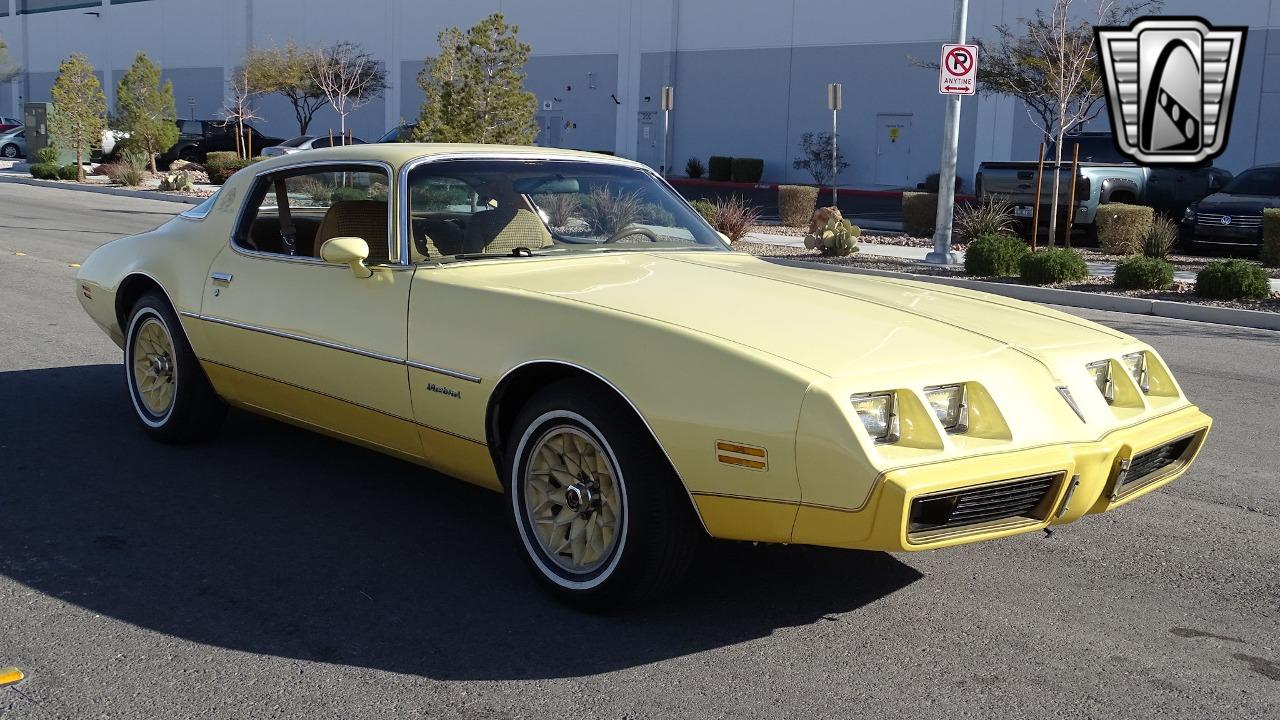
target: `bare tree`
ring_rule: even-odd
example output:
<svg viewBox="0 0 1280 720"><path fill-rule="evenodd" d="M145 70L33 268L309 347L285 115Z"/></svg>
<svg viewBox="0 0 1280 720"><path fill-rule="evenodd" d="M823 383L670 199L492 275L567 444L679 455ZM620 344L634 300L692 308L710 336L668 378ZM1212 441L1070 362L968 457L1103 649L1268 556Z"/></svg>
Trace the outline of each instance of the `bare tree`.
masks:
<svg viewBox="0 0 1280 720"><path fill-rule="evenodd" d="M250 120L258 119L253 102L254 97L262 92L251 84L252 75L250 69L244 65L236 69L229 82L229 92L219 112L223 119L223 126L235 124L237 131L237 151L241 157L248 158L252 150L243 141L245 137L245 123Z"/></svg>
<svg viewBox="0 0 1280 720"><path fill-rule="evenodd" d="M346 116L382 95L387 86L385 66L359 44L343 41L329 47L313 51L308 66L308 77L323 93L329 103L338 114L340 122L340 135L346 138Z"/></svg>

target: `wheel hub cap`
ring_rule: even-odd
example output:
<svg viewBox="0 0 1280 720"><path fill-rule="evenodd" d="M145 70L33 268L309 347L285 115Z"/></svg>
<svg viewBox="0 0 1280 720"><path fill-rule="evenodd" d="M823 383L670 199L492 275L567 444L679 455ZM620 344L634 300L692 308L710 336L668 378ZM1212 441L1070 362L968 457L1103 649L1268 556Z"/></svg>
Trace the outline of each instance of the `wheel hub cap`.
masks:
<svg viewBox="0 0 1280 720"><path fill-rule="evenodd" d="M562 568L574 573L589 573L607 561L617 543L622 511L615 470L609 456L597 441L576 427L562 426L546 431L533 446L525 466L523 485L525 512L534 537L547 556Z"/></svg>
<svg viewBox="0 0 1280 720"><path fill-rule="evenodd" d="M156 318L146 318L135 334L132 350L133 358L133 383L138 398L147 411L156 416L164 416L173 405L175 385L174 347L166 327Z"/></svg>

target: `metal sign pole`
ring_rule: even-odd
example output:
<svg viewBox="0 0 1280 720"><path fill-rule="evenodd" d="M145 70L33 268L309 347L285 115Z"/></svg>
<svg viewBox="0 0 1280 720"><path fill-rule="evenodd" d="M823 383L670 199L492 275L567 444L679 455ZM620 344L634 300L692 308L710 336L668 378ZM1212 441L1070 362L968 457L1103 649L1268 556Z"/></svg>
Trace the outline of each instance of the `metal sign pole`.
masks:
<svg viewBox="0 0 1280 720"><path fill-rule="evenodd" d="M832 207L837 206L837 184L838 162L837 142L838 132L838 112L842 107L842 83L829 83L828 88L828 106L832 113L831 158L831 177Z"/></svg>
<svg viewBox="0 0 1280 720"><path fill-rule="evenodd" d="M664 86L662 90L662 105L664 121L663 130L663 139L662 174L664 178L669 176L669 116L670 112L673 108L673 87L669 86Z"/></svg>
<svg viewBox="0 0 1280 720"><path fill-rule="evenodd" d="M934 249L924 258L927 263L954 264L958 258L951 251L952 227L954 212L954 197L961 104L962 95L957 94L946 97L944 128L934 236ZM964 44L967 28L968 0L956 0L953 41L958 44Z"/></svg>

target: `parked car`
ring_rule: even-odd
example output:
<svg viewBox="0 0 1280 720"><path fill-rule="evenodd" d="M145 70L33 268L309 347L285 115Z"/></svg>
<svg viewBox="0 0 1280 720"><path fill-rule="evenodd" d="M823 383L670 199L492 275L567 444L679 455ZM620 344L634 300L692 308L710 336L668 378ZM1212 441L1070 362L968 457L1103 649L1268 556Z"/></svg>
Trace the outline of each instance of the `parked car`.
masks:
<svg viewBox="0 0 1280 720"><path fill-rule="evenodd" d="M340 146L344 145L342 137L316 136L305 135L286 140L276 145L265 148L260 154L265 157L271 157L295 153L306 150L325 148L333 146ZM351 137L344 144L351 145L367 144L363 139Z"/></svg>
<svg viewBox="0 0 1280 720"><path fill-rule="evenodd" d="M0 117L0 133L6 133L15 129L20 128L23 124L22 120L10 117Z"/></svg>
<svg viewBox="0 0 1280 720"><path fill-rule="evenodd" d="M408 142L412 131L415 126L412 124L401 124L387 131L377 142L379 143Z"/></svg>
<svg viewBox="0 0 1280 720"><path fill-rule="evenodd" d="M25 137L25 130L20 125L18 128L7 131L0 134L0 157L7 159L25 158L27 154L27 145Z"/></svg>
<svg viewBox="0 0 1280 720"><path fill-rule="evenodd" d="M1094 232L1094 219L1098 205L1113 202L1148 205L1171 217L1181 217L1189 204L1223 187L1233 177L1229 171L1207 165L1144 167L1127 160L1117 149L1110 133L1087 132L1067 137L1063 150L1064 162L1060 177L1061 207L1067 207L1071 187L1070 164L1072 145L1080 143L1074 226L1088 233ZM974 190L980 197L1001 196L1014 206L1016 217L1026 220L1032 219L1035 200L1037 161L1008 162L988 162L981 163ZM1046 218L1051 211L1054 146L1046 149L1046 172L1042 181L1040 218Z"/></svg>
<svg viewBox="0 0 1280 720"><path fill-rule="evenodd" d="M1213 246L1256 253L1262 245L1262 217L1264 209L1280 207L1280 164L1270 164L1251 168L1236 176L1219 191L1200 200L1187 208L1182 218L1181 233L1183 240L1193 246Z"/></svg>
<svg viewBox="0 0 1280 720"><path fill-rule="evenodd" d="M1119 331L1037 305L956 288L782 266L736 251L651 169L629 160L551 148L409 144L366 144L266 159L233 175L216 195L156 229L105 244L83 261L74 292L88 314L122 349L131 407L143 432L166 444L197 440L217 431L230 404L409 460L499 492L519 550L542 585L570 603L594 607L649 597L671 586L687 568L700 536L888 551L926 550L1032 532L1126 505L1183 475L1203 444L1212 420L1190 402L1155 349ZM299 455L299 473L331 458ZM136 453L120 462L148 464Z"/></svg>
<svg viewBox="0 0 1280 720"><path fill-rule="evenodd" d="M173 160L180 159L190 162L204 163L209 152L222 151L236 152L237 148L236 137L236 124L220 120L180 120L175 121L179 128L179 140L167 151L158 157L158 164L162 167L167 167ZM279 144L283 139L266 136L250 124L245 123L247 139L252 152L257 155L263 149Z"/></svg>

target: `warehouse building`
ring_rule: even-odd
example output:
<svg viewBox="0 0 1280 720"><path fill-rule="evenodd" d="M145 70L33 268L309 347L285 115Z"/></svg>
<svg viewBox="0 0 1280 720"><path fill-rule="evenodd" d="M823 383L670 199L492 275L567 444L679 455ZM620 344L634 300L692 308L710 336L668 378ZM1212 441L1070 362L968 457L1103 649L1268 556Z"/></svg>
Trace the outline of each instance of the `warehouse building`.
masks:
<svg viewBox="0 0 1280 720"><path fill-rule="evenodd" d="M0 35L23 70L14 82L0 87L0 115L19 114L22 102L47 100L59 61L75 50L85 53L104 78L108 101L113 103L114 85L139 50L154 58L174 84L179 116L217 118L230 74L251 46L327 44L343 39L363 44L387 64L390 87L384 96L348 118L357 136L374 140L388 128L416 118L423 94L415 80L444 26L469 26L489 13L501 10L533 47L526 84L538 98L539 144L612 152L658 166L662 161L661 87L676 88L670 135L672 172L681 174L686 158L725 155L764 158L766 182L807 181L805 173L792 168L803 132L830 130L831 116L826 107L826 83L843 82L845 102L840 118L840 145L851 165L839 178L844 187L911 187L938 169L943 108L935 73L911 62L935 57L952 30L952 0L771 0L407 0L25 0L0 0ZM1280 116L1280 0L1243 0L1209 5L1198 0L1168 0L1166 14L1204 14L1212 24L1249 26L1230 144L1218 164L1236 172L1256 163L1280 161L1280 143L1266 141L1265 118ZM968 188L981 161L1032 158L1040 136L1019 104L1006 98L966 98L961 121L959 173ZM993 26L1033 14L1049 0L970 0L969 36L993 38ZM262 131L282 138L297 134L293 113L283 98L267 97L259 101ZM326 110L316 117L312 132L336 128L336 116ZM1076 0L1083 12L1094 0Z"/></svg>

